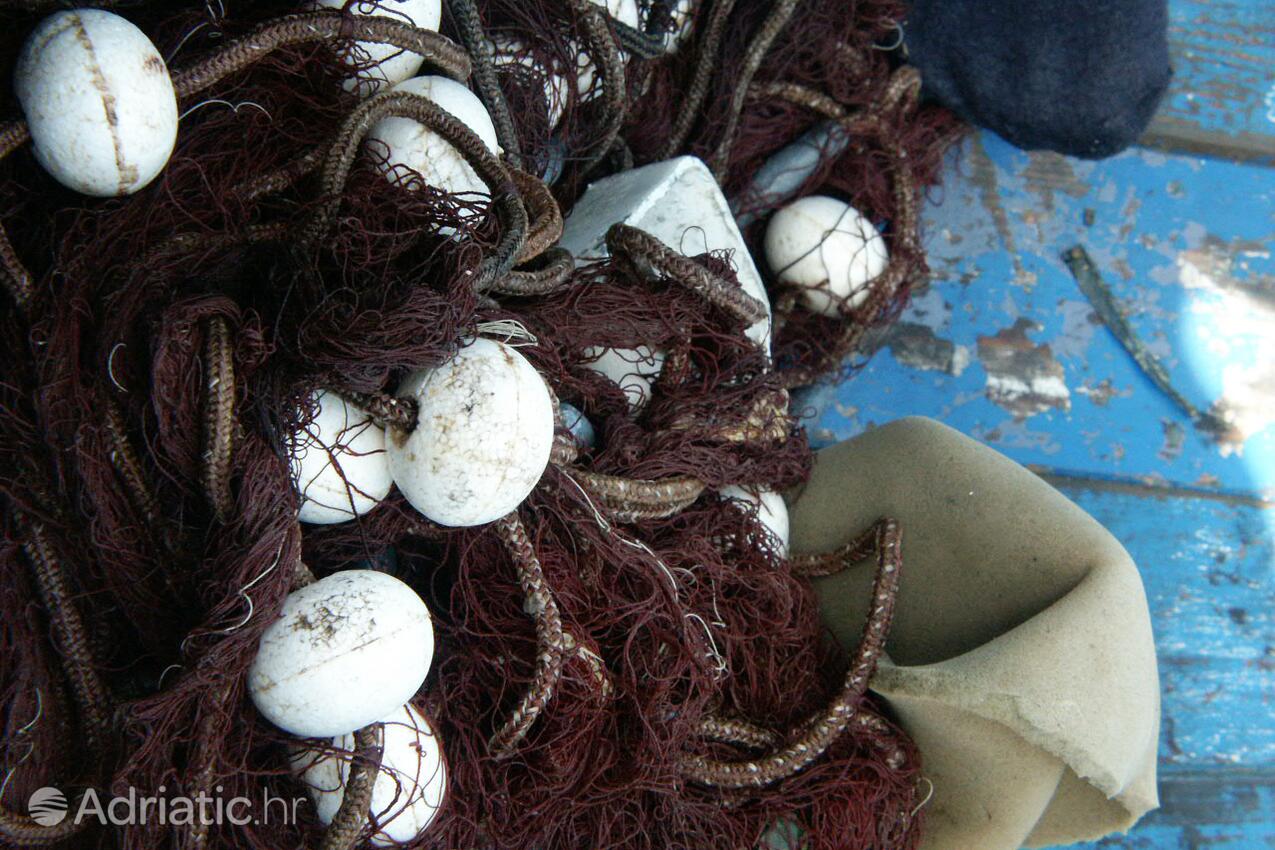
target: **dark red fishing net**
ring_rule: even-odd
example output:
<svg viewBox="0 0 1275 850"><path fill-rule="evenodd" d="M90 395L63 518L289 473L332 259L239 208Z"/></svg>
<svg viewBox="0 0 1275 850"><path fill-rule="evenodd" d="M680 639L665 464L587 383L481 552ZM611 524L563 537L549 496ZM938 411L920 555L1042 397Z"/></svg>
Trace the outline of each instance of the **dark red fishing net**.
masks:
<svg viewBox="0 0 1275 850"><path fill-rule="evenodd" d="M898 61L873 47L893 31L899 3L813 0L793 4L697 3L692 33L670 57L650 49L671 3L643 6L644 28L625 32L587 2L494 1L450 4L441 32L462 41L467 8L490 35L518 45L495 71L504 106L489 102L510 164L547 183L565 213L590 179L673 154L696 153L717 170L728 196L763 215L786 199L746 199L759 164L815 124L892 104L840 154L823 161L798 190L837 193L884 227L893 264L866 305L837 320L811 317L777 288L774 362L742 335L748 322L666 275L650 279L624 256L580 267L535 291L513 285L553 260L518 255L511 206L533 208L524 177L497 181L494 203L454 198L417 180L393 186L377 171L377 146L360 143L359 98L342 87L348 21L330 12L330 35L279 46L183 95L177 149L158 180L127 199L91 200L61 188L37 166L5 86L0 196L9 295L0 317L0 482L4 535L0 551L1 837L15 846L341 847L304 805L299 823L93 825L80 831L32 824L24 808L42 786L136 796L297 797L305 792L288 770L288 736L262 720L247 697L246 676L261 635L297 584L344 568L388 569L429 603L439 643L432 670L415 702L436 726L449 769L447 802L413 847L756 847L779 826L810 848L912 847L919 838L918 758L910 741L889 724L848 727L815 762L760 787L729 789L688 778L688 758L745 762L794 737L837 696L849 659L824 636L809 582L767 543L755 516L714 493L729 484L780 491L803 482L812 460L804 434L786 412L787 388L838 371L868 326L888 320L925 268L906 205L932 180L953 125L947 115L888 95ZM394 494L357 521L302 527L285 451L290 435L313 418L315 390L382 399L408 371L439 364L476 333L509 334L559 398L583 410L599 431L597 447L562 449L511 525L441 530ZM235 40L296 10L291 2L115 3L152 38L175 72L228 51ZM526 607L524 533L561 618L562 664L543 712L504 749L492 743L525 693L541 686L539 624ZM585 367L587 349L652 347L669 354L646 407L633 412L619 387ZM23 38L58 3L0 3L0 69L8 79ZM575 69L593 63L589 86L566 85L560 120L544 101L544 69ZM655 507L606 494L614 481L679 482ZM719 286L737 287L728 257L693 258ZM743 85L791 84L796 100L735 93ZM722 720L744 724L752 745L704 732ZM343 143L364 152L335 169Z"/></svg>

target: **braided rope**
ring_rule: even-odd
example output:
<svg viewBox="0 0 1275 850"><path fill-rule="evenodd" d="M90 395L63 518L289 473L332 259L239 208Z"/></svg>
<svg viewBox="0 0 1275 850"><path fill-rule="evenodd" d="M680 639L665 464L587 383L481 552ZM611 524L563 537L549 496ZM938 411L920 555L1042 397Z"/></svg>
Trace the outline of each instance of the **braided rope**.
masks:
<svg viewBox="0 0 1275 850"><path fill-rule="evenodd" d="M682 102L682 106L675 119L668 139L657 155L656 160L670 159L683 147L708 94L714 61L724 36L726 24L735 5L735 0L715 0L697 49L696 62L692 77Z"/></svg>
<svg viewBox="0 0 1275 850"><path fill-rule="evenodd" d="M313 42L350 39L391 45L419 55L447 76L462 81L471 75L470 57L457 45L438 33L386 17L345 15L338 10L323 10L288 15L265 23L249 34L230 43L217 52L190 66L171 72L173 85L179 99L185 99L248 67L281 47Z"/></svg>
<svg viewBox="0 0 1275 850"><path fill-rule="evenodd" d="M447 5L461 41L473 64L473 78L478 95L492 118L498 141L512 167L519 170L522 166L522 159L519 142L507 101L500 87L494 62L494 47L487 37L475 0L447 0Z"/></svg>
<svg viewBox="0 0 1275 850"><path fill-rule="evenodd" d="M526 608L535 619L538 645L536 668L531 685L507 721L490 740L490 749L497 759L510 756L552 698L563 668L566 643L558 607L533 546L516 511L497 521L494 526L511 551L517 570L520 584L526 596Z"/></svg>
<svg viewBox="0 0 1275 850"><path fill-rule="evenodd" d="M482 261L471 283L479 293L507 274L514 264L525 243L528 224L526 211L509 171L469 127L425 97L406 92L387 91L373 96L356 107L344 124L326 158L321 177L322 196L327 200L315 211L312 221L306 226L304 237L316 243L322 239L334 221L344 188L363 139L376 123L385 117L404 117L416 120L440 136L458 151L491 192L493 207L505 226L495 250Z"/></svg>
<svg viewBox="0 0 1275 850"><path fill-rule="evenodd" d="M319 850L350 850L358 841L370 818L372 795L381 764L383 743L383 726L379 722L355 731L355 755L350 765L348 775L342 790L342 799L337 811L325 832Z"/></svg>
<svg viewBox="0 0 1275 850"><path fill-rule="evenodd" d="M789 743L764 756L750 760L732 762L692 755L683 762L683 774L691 781L710 786L731 789L767 786L797 773L822 756L851 723L864 724L858 719L863 710L861 704L883 648L892 617L901 566L901 535L897 522L887 518L879 521L862 536L872 539L878 559L869 613L859 645L853 657L841 691L826 710L804 725L799 735Z"/></svg>
<svg viewBox="0 0 1275 850"><path fill-rule="evenodd" d="M42 523L21 513L14 515L27 534L22 547L32 565L39 591L63 654L71 690L84 721L86 743L90 752L96 754L103 750L110 732L112 711L109 693L96 668L82 618L74 603L69 585Z"/></svg>
<svg viewBox="0 0 1275 850"><path fill-rule="evenodd" d="M724 181L730 154L735 140L736 132L750 85L773 41L787 24L798 4L798 0L777 0L748 48L742 68L739 72L719 145L709 160L709 166L719 183Z"/></svg>
<svg viewBox="0 0 1275 850"><path fill-rule="evenodd" d="M766 319L767 315L766 306L757 299L745 293L740 285L730 283L693 260L673 250L651 235L635 227L617 221L606 232L606 243L611 255L623 258L642 275L668 277L700 296L706 301L748 325Z"/></svg>
<svg viewBox="0 0 1275 850"><path fill-rule="evenodd" d="M234 431L234 404L236 385L233 362L233 348L228 327L224 318L217 316L209 320L205 347L206 389L204 431L203 484L220 522L228 521L233 511L234 503L230 488L230 473Z"/></svg>

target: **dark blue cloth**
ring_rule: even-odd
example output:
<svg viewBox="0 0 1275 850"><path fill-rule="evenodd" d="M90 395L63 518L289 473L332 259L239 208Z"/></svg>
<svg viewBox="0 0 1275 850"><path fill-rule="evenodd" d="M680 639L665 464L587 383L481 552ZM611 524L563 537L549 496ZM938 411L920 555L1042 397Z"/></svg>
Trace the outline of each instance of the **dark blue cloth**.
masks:
<svg viewBox="0 0 1275 850"><path fill-rule="evenodd" d="M910 62L921 70L926 93L976 124L992 130L1022 149L1048 149L1080 157L1099 158L1116 153L1137 140L1149 122L1171 76L1167 39L1167 0L914 0L905 29Z"/></svg>

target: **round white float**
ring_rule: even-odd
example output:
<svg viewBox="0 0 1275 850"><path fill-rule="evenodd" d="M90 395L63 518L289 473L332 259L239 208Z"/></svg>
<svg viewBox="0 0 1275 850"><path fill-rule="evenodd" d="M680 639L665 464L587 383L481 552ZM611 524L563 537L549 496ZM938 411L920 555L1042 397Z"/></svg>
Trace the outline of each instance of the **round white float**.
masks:
<svg viewBox="0 0 1275 850"><path fill-rule="evenodd" d="M327 524L343 522L368 512L384 499L392 485L385 445L385 431L373 422L368 414L333 393L322 391L315 395L316 415L308 426L294 435L287 447L293 482L300 497L299 519L304 523Z"/></svg>
<svg viewBox="0 0 1275 850"><path fill-rule="evenodd" d="M386 87L406 80L418 72L423 63L423 57L392 45L372 42L355 42L353 51L345 57L348 64L365 66L344 82L345 89L364 95L372 95ZM356 15L392 18L426 30L437 31L441 21L441 0L355 0L349 10ZM343 9L347 0L315 0L313 8Z"/></svg>
<svg viewBox="0 0 1275 850"><path fill-rule="evenodd" d="M437 367L412 373L399 387L398 396L416 399L419 407L417 426L410 434L391 428L387 445L391 475L406 499L428 519L445 526L473 526L493 521L513 511L535 487L546 467L552 446L554 425L551 396L540 374L513 346L481 337L459 350L451 359Z"/></svg>
<svg viewBox="0 0 1275 850"><path fill-rule="evenodd" d="M409 170L419 173L426 184L452 194L488 194L489 190L458 151L439 135L411 118L390 117L381 120L371 128L367 138L378 155L387 154L387 160L379 164L382 172L393 183L408 177ZM479 98L464 85L443 76L423 76L412 78L397 84L390 90L414 93L427 98L474 131L492 154L499 155L500 151L493 122Z"/></svg>
<svg viewBox="0 0 1275 850"><path fill-rule="evenodd" d="M654 379L661 373L666 353L643 346L633 349L622 349L598 347L588 347L581 353L586 361L581 365L606 377L619 386L627 396L630 409L636 411L644 407L650 398Z"/></svg>
<svg viewBox="0 0 1275 850"><path fill-rule="evenodd" d="M772 536L772 550L781 557L787 557L789 542L789 518L786 504L780 494L769 490L762 490L759 494L735 485L730 485L718 491L723 498L738 502L748 511L755 512L759 520ZM776 543L778 548L773 548Z"/></svg>
<svg viewBox="0 0 1275 850"><path fill-rule="evenodd" d="M264 631L248 679L249 693L258 710L273 724L300 737L327 737L349 733L388 715L415 695L429 671L435 645L429 609L409 586L385 573L369 570L352 570L336 573L287 595L279 618Z"/></svg>
<svg viewBox="0 0 1275 850"><path fill-rule="evenodd" d="M767 262L782 283L803 287L803 299L809 310L825 316L837 317L842 298L849 307L859 306L870 291L864 285L885 270L889 260L886 246L874 225L846 203L827 196L809 196L795 201L775 213L767 228L764 245Z"/></svg>
<svg viewBox="0 0 1275 850"><path fill-rule="evenodd" d="M176 141L178 118L176 95L165 62L148 37L128 20L103 10L84 9L59 12L43 20L26 40L14 72L15 91L30 128L35 158L53 177L68 188L92 196L107 197L131 194L147 185L165 168Z"/></svg>
<svg viewBox="0 0 1275 850"><path fill-rule="evenodd" d="M410 842L429 827L444 799L447 780L439 739L428 721L410 705L405 705L382 719L383 729L381 766L373 786L370 810L378 830L367 839L376 847ZM350 766L347 758L298 746L291 753L292 769L307 787L319 821L327 826L333 820L343 799ZM350 734L333 738L332 747L352 753L356 748L354 736Z"/></svg>

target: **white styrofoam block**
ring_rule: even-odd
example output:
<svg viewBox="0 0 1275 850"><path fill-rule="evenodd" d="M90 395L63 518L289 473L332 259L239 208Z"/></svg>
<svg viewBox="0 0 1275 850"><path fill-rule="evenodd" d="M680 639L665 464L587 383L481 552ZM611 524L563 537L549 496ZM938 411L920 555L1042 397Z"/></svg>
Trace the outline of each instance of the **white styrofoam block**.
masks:
<svg viewBox="0 0 1275 850"><path fill-rule="evenodd" d="M747 336L769 350L770 334L770 307L765 287L722 192L708 167L697 157L683 156L614 175L591 184L566 220L560 244L574 254L578 263L607 256L605 237L608 227L620 221L648 232L674 250L692 256L709 251L728 250L743 290L766 304L768 317L747 328Z"/></svg>

